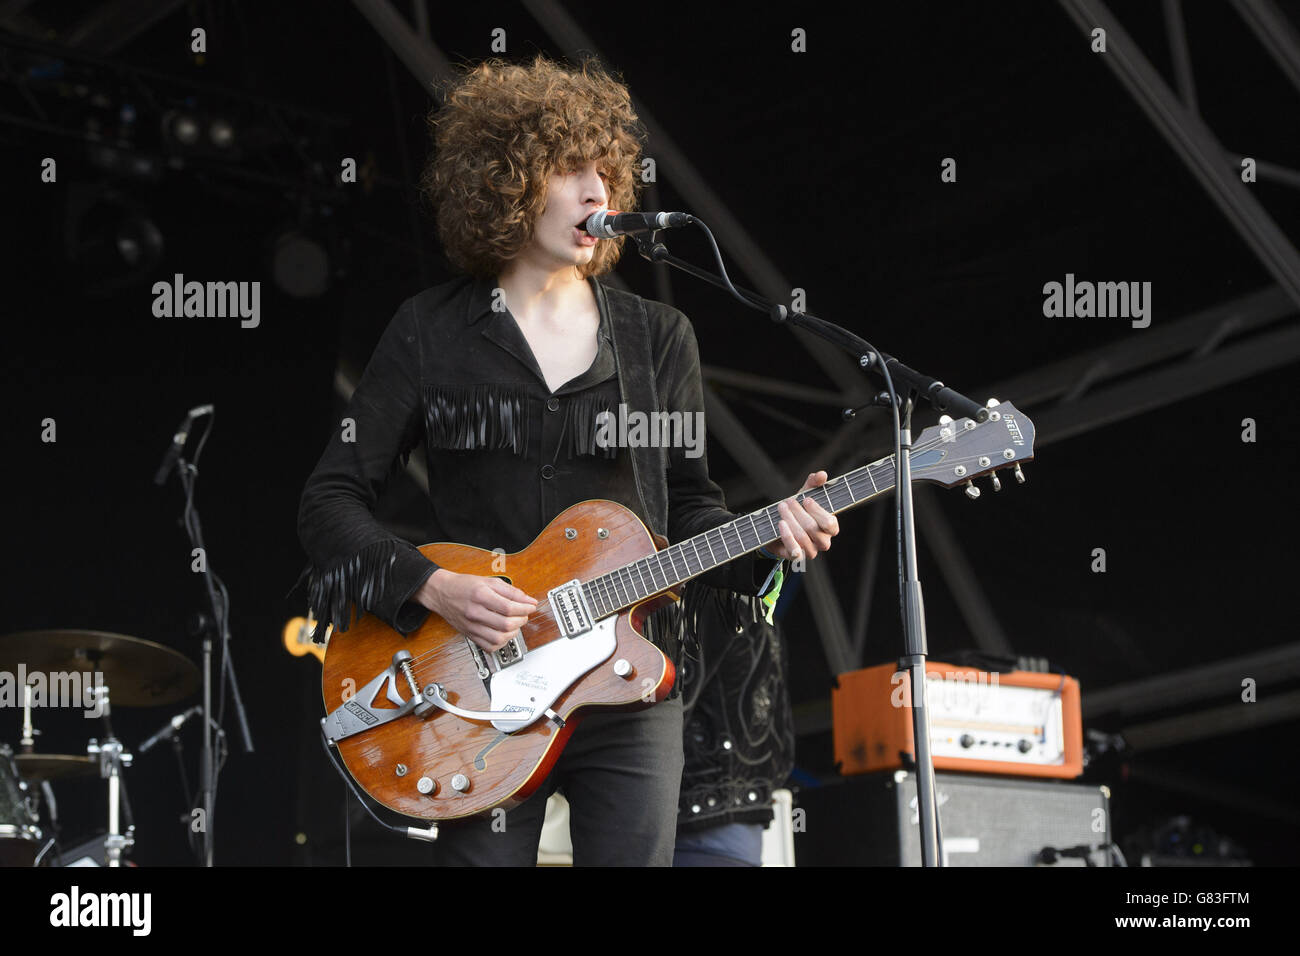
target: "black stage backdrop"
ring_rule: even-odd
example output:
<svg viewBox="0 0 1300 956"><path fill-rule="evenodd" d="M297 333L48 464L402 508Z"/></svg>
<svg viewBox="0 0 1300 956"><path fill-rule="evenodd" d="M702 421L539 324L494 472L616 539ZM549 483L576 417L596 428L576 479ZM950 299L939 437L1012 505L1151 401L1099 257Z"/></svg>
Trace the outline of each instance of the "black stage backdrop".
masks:
<svg viewBox="0 0 1300 956"><path fill-rule="evenodd" d="M176 425L189 407L212 402L218 411L200 463L197 500L212 565L230 586L234 657L257 749L245 755L227 707L231 754L219 781L216 860L241 865L342 862L342 788L317 746L318 666L284 653L280 630L306 607L302 591L288 593L304 561L294 530L298 494L338 416L335 367L357 372L403 299L451 276L412 186L430 149L423 117L432 100L351 3L188 4L99 51L66 47L69 31L94 5L34 3L26 31L4 34L3 199L6 583L0 632L72 626L142 636L198 657L187 619L204 604L182 528L180 485L150 482ZM968 393L1102 346L1133 344L1186 316L1270 286L1274 279L1057 3L870 5L862 17L836 5L580 5L569 12L792 288L806 289L807 307ZM923 500L946 516L1016 653L1045 657L1093 691L1294 642L1296 433L1290 433L1295 357L1278 366L1055 441L1044 432L1026 484L971 502L955 491ZM1113 787L1115 834L1131 839L1179 814L1238 843L1255 863L1294 863L1300 832L1287 766L1297 726L1295 717L1095 765L1089 776ZM1226 148L1284 166L1300 166L1295 91L1228 4L1198 4L1185 11L1200 113ZM704 363L828 389L823 370L789 335L703 284L673 272L671 298L694 320ZM809 786L834 774L825 714L832 677L797 580L783 612L800 727L797 780ZM114 142L126 103L136 110L122 153L155 159L174 153L157 134L165 106L230 118L243 158L189 157L144 178L95 160L83 134L95 120L104 142ZM141 864L187 864L187 796L166 746L140 757L128 775ZM498 27L510 58L565 52L522 5L430 5L432 39L456 63L488 56ZM777 460L800 462L837 428L837 408L718 388ZM155 318L151 284L178 274L201 281L262 281L260 324L246 329L234 318ZM1066 278L1151 283L1151 327L1139 330L1122 318L1045 318L1043 285ZM267 252L282 229L299 229L329 251L332 275L322 295L296 299L275 286ZM136 279L106 288L129 269L94 264L93 237L125 208L152 221L163 247ZM887 519L863 661L884 663L900 650L891 518ZM975 643L923 540L920 556L934 657ZM828 561L851 620L871 508L849 512ZM1143 52L1170 79L1172 58L1159 2L1124 4L1118 13ZM59 787L66 839L102 826L101 785L84 780ZM73 713L40 713L42 751L77 753L95 731ZM735 510L766 503L715 439L711 463ZM1251 192L1293 239L1300 206L1294 188L1261 179ZM181 707L115 713L119 736L134 746ZM384 516L417 535L423 511L416 487L403 481ZM393 847L361 828L358 859L419 863L421 847ZM661 298L654 271L629 249L617 271L635 292ZM695 210L661 163L657 208ZM688 232L670 237L674 252L706 265L704 242ZM1176 713L1233 704L1238 681ZM368 183L336 184L342 158L355 157ZM0 741L17 744L19 712L0 710ZM1267 673L1241 673L1259 682L1261 703L1287 689ZM198 736L189 728L184 760L192 784ZM206 55L189 51L193 28L207 29ZM872 414L872 456L886 431L882 415ZM736 281L756 285L723 243ZM41 182L44 158L57 160L57 183ZM1111 733L1127 725L1113 716L1087 725ZM1094 548L1106 549L1107 572L1093 573ZM941 179L944 158L956 159L956 182ZM42 441L43 420L54 419L57 441ZM807 52L790 49L797 29L806 30ZM1023 405L1032 418L1061 399ZM1256 441L1241 440L1245 418L1255 420Z"/></svg>

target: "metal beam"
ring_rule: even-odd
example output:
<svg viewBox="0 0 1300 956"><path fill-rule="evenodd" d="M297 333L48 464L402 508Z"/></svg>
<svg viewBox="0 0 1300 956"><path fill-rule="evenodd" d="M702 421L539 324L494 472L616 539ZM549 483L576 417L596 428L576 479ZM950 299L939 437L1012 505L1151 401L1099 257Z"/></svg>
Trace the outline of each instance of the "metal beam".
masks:
<svg viewBox="0 0 1300 956"><path fill-rule="evenodd" d="M840 408L844 407L844 396L837 392L773 378L769 375L748 372L702 363L701 370L704 380L711 383L730 386L812 404L821 404Z"/></svg>
<svg viewBox="0 0 1300 956"><path fill-rule="evenodd" d="M421 36L387 0L353 0L353 4L394 52L421 85L425 92L440 99L440 88L455 77L450 60L429 40Z"/></svg>
<svg viewBox="0 0 1300 956"><path fill-rule="evenodd" d="M184 0L117 0L113 3L101 4L69 30L66 41L68 46L84 52L105 56L116 53L132 39L166 17L183 4Z"/></svg>
<svg viewBox="0 0 1300 956"><path fill-rule="evenodd" d="M884 520L889 509L878 507L871 509L867 533L864 537L862 568L859 578L858 592L854 615L851 642L852 655L856 667L863 667L866 644L866 638L883 538Z"/></svg>
<svg viewBox="0 0 1300 956"><path fill-rule="evenodd" d="M932 488L918 484L914 488L916 524L927 541L931 556L938 565L978 648L988 653L1008 655L1013 653L1011 644L962 549L958 537L942 512L940 503Z"/></svg>
<svg viewBox="0 0 1300 956"><path fill-rule="evenodd" d="M1163 9L1167 32L1169 36L1176 82L1184 105L1194 113L1198 112L1194 82L1186 34L1185 22L1182 13L1181 0L1163 0Z"/></svg>
<svg viewBox="0 0 1300 956"><path fill-rule="evenodd" d="M1238 338L1244 345L1261 338L1257 332L1294 313L1296 307L1281 288L1271 286L1204 310L1183 319L1152 327L1121 342L1088 351L980 389L971 390L969 394L1012 401L1024 412L1055 398L1072 400L1056 409L1058 414L1069 416L1051 424L1046 433L1039 420L1053 410L1033 410L1040 443L1058 440L1151 408L1150 400L1166 387L1161 371L1129 381L1133 393L1121 397L1135 403L1106 410L1106 416L1093 420L1094 400L1112 393L1095 391L1097 384L1131 375L1184 354L1203 358L1229 338ZM853 430L866 424L868 416L860 415L817 452L818 466L838 473L892 452L892 436L881 432L872 440L850 448L849 439L862 434ZM762 496L747 478L742 477L723 484L729 500L745 503ZM1236 368L1237 378L1280 362L1265 345L1246 354L1260 359L1260 365ZM1182 397L1208 390L1224 382L1201 378L1184 384ZM790 458L777 465L797 472L804 466L804 461Z"/></svg>
<svg viewBox="0 0 1300 956"><path fill-rule="evenodd" d="M1300 92L1300 41L1295 28L1285 14L1273 3L1263 0L1231 0L1233 6L1295 88Z"/></svg>
<svg viewBox="0 0 1300 956"><path fill-rule="evenodd" d="M1243 238L1267 270L1295 302L1300 303L1300 256L1236 172L1225 168L1221 160L1224 149L1201 119L1182 105L1109 9L1099 0L1060 0L1063 7L1087 37L1095 27L1104 28L1107 36L1106 53L1096 54L1115 74Z"/></svg>
<svg viewBox="0 0 1300 956"><path fill-rule="evenodd" d="M1089 720L1112 714L1129 716L1199 701L1239 699L1243 678L1254 678L1258 684L1279 682L1300 676L1300 643L1291 643L1253 653L1163 675L1084 692L1082 702L1083 717Z"/></svg>
<svg viewBox="0 0 1300 956"><path fill-rule="evenodd" d="M1277 694L1271 694L1252 703L1241 702L1150 722L1122 729L1119 733L1132 751L1140 753L1245 731L1275 723L1293 720L1300 716L1300 690Z"/></svg>
<svg viewBox="0 0 1300 956"><path fill-rule="evenodd" d="M747 431L727 405L705 384L705 412L710 438L717 438L741 466L762 489L768 501L780 500L794 493L793 480L783 476L762 446ZM828 570L828 557L824 554L817 558L806 562L804 582L817 629L831 673L837 674L854 668L854 660L849 642L847 625Z"/></svg>
<svg viewBox="0 0 1300 956"><path fill-rule="evenodd" d="M1274 333L1255 337L1245 343L1179 364L1092 394L1085 400L1043 410L1032 415L1037 431L1036 448L1115 422L1164 407L1186 398L1265 371L1300 360L1300 326Z"/></svg>

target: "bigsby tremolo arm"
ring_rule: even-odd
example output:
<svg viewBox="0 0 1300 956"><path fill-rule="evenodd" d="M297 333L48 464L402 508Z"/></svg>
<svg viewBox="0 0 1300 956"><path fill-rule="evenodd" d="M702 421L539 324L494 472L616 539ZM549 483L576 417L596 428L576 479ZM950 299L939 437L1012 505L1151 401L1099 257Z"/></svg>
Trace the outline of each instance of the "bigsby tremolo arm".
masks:
<svg viewBox="0 0 1300 956"><path fill-rule="evenodd" d="M430 683L420 690L412 672L410 651L402 650L394 654L390 666L383 671L322 720L322 727L327 740L332 743L407 715L425 716L437 710L442 710L468 720L490 722L496 720L523 720L532 717L532 710L525 708L502 711L472 711L461 708L449 702L442 684ZM377 708L373 705L385 683L388 687L385 696L395 707ZM399 685L410 690L410 695L404 699L398 690Z"/></svg>
<svg viewBox="0 0 1300 956"><path fill-rule="evenodd" d="M436 708L469 720L476 720L488 722L496 720L518 720L531 716L532 711L525 709L502 711L472 711L461 708L449 702L446 698L446 692L441 684L431 683L424 688L421 695L423 701L415 707L414 712L417 716L421 716Z"/></svg>

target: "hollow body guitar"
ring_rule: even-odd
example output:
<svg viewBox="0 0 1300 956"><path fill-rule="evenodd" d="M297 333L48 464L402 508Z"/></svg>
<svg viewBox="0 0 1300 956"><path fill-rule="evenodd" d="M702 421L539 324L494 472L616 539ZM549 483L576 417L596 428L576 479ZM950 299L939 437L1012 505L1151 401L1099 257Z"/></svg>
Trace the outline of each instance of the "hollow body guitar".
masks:
<svg viewBox="0 0 1300 956"><path fill-rule="evenodd" d="M406 638L369 613L329 641L323 664L324 733L357 783L378 802L399 813L426 820L453 820L519 804L542 784L586 708L643 708L667 697L675 677L672 663L640 633L645 616L672 599L685 581L779 539L777 504L667 547L629 509L609 500L576 503L554 518L526 549L510 555L453 543L430 543L419 550L442 568L461 573L501 577L540 601L524 627L497 652L484 652L435 614ZM1010 405L991 403L988 422L944 419L918 436L910 456L913 478L951 486L965 482L978 495L969 479L1006 467L1023 480L1018 463L1033 458L1033 426ZM839 512L893 490L895 461L891 455L793 497L811 498L829 512Z"/></svg>

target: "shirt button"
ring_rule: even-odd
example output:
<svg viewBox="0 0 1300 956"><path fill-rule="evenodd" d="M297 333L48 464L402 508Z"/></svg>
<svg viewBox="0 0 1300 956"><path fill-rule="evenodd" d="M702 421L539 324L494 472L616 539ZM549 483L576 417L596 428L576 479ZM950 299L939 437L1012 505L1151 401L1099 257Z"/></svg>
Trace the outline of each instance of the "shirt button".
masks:
<svg viewBox="0 0 1300 956"><path fill-rule="evenodd" d="M560 404L558 398L551 396L547 402L547 409L553 412L558 410Z"/></svg>
<svg viewBox="0 0 1300 956"><path fill-rule="evenodd" d="M542 467L541 474L544 479L551 479L555 473L555 469L552 465L548 464Z"/></svg>

